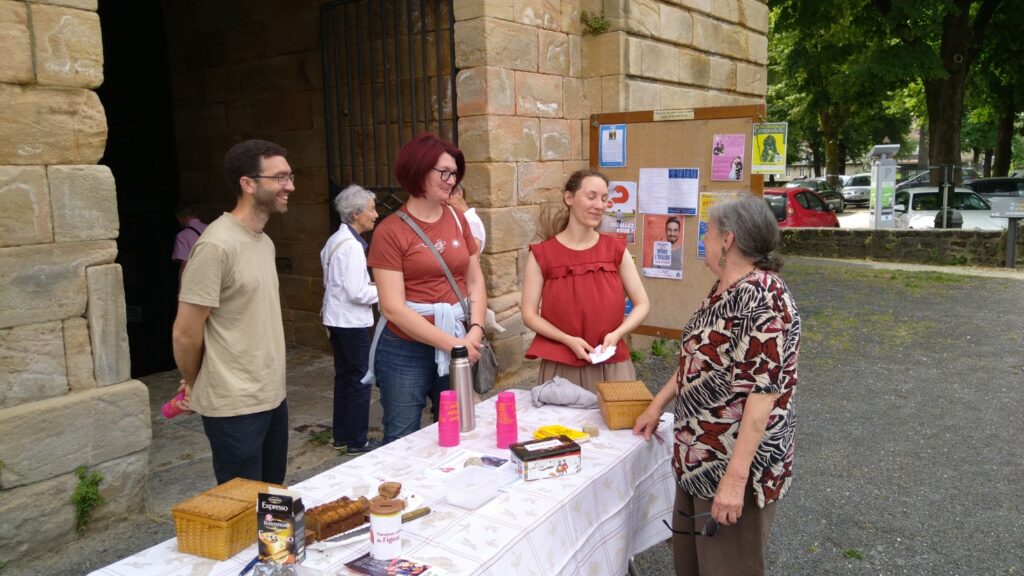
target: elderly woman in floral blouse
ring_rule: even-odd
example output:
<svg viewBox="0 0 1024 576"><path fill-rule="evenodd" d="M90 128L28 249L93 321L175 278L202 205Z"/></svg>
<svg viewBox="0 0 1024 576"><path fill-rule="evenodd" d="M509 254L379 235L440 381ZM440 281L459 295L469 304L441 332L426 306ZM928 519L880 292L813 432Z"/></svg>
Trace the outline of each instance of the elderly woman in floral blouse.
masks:
<svg viewBox="0 0 1024 576"><path fill-rule="evenodd" d="M800 335L800 320L790 292L778 274L781 264L778 254L779 232L773 215L762 199L751 196L714 205L709 212L706 264L719 279L682 331L679 370L665 385L648 408L637 420L633 431L650 439L665 408L674 401L675 420L673 465L677 478L676 509L671 526L676 575L764 575L764 552L777 501L784 497L791 485L794 443L794 396Z"/></svg>

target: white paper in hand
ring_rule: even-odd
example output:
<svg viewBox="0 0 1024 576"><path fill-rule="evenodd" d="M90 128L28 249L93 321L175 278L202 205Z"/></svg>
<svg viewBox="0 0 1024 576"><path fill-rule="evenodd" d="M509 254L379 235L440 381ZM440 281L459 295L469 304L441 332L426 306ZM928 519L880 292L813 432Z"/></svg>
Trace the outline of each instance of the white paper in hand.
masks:
<svg viewBox="0 0 1024 576"><path fill-rule="evenodd" d="M603 349L603 345L598 345L589 355L592 364L599 364L609 359L615 354L617 347L613 345L607 349Z"/></svg>

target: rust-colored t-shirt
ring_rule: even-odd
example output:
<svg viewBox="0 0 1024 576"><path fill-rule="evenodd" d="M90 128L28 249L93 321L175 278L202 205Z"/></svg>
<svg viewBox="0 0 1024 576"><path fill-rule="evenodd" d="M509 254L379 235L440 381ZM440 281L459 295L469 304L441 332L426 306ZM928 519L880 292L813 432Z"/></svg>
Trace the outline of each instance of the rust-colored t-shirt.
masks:
<svg viewBox="0 0 1024 576"><path fill-rule="evenodd" d="M445 303L456 304L458 299L434 255L409 225L399 218L397 214L391 214L374 231L367 261L369 267L403 272L406 300L418 303ZM471 255L476 254L478 250L477 243L471 232L470 226L463 215L445 206L440 219L433 223L422 221L411 215L404 204L400 209L411 217L432 241L449 268L463 294L467 295L466 275ZM387 326L402 338L411 339L392 322ZM433 322L433 317L427 317L428 321Z"/></svg>
<svg viewBox="0 0 1024 576"><path fill-rule="evenodd" d="M555 238L529 246L544 276L540 316L567 334L580 337L595 347L603 342L608 333L614 330L624 321L625 294L618 268L624 256L626 247L624 239L602 235L594 246L585 250L573 250L563 245ZM588 364L576 356L569 347L537 334L524 356L529 359L539 358L577 367ZM617 344L616 353L606 362L611 363L623 362L630 359L629 347L623 339Z"/></svg>

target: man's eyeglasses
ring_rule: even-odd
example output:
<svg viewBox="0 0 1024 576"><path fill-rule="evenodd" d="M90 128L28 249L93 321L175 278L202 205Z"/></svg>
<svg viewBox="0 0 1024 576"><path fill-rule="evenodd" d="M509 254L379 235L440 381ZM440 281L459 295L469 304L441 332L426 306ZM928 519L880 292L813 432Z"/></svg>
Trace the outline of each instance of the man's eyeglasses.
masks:
<svg viewBox="0 0 1024 576"><path fill-rule="evenodd" d="M273 175L266 176L262 175L251 175L247 177L254 179L267 179L276 180L278 184L283 186L287 183L294 183L295 177L294 173L289 174Z"/></svg>
<svg viewBox="0 0 1024 576"><path fill-rule="evenodd" d="M694 515L687 514L681 511L676 511L681 515L689 519L694 519L702 517L707 517L703 530L698 532L694 531L680 531L673 529L664 518L663 522L668 529L675 534L714 537L717 533L720 526L718 522L708 513L702 513Z"/></svg>
<svg viewBox="0 0 1024 576"><path fill-rule="evenodd" d="M431 168L435 171L439 172L441 177L442 181L447 182L451 179L452 175L453 177L457 173L446 169Z"/></svg>

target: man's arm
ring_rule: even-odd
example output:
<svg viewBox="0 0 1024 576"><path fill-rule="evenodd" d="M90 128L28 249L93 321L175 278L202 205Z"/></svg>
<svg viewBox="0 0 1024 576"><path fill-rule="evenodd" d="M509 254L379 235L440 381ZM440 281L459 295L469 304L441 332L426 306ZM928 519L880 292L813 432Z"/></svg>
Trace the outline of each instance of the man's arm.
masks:
<svg viewBox="0 0 1024 576"><path fill-rule="evenodd" d="M186 398L190 395L191 389L194 384L201 366L204 350L204 327L210 312L210 307L183 302L179 302L179 306L172 333L172 339L173 353L177 367L182 377L182 386L186 393Z"/></svg>

